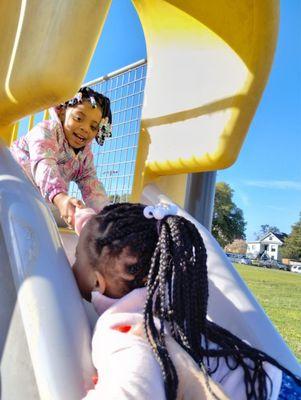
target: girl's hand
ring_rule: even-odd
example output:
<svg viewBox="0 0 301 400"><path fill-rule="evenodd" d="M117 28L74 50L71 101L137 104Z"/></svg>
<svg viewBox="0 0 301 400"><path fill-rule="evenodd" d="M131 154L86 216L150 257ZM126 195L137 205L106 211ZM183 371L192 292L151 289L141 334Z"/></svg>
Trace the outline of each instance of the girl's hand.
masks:
<svg viewBox="0 0 301 400"><path fill-rule="evenodd" d="M66 193L59 193L59 194L55 196L53 202L57 207L59 210L61 216L70 229L74 228L74 216L76 208L81 208L79 209L85 208L85 206L83 202L73 197L68 196Z"/></svg>

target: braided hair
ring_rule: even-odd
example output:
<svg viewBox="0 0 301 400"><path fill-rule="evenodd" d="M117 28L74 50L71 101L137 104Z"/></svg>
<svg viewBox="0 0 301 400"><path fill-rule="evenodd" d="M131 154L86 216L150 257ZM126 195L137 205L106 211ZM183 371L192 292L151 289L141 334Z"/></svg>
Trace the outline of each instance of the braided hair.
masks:
<svg viewBox="0 0 301 400"><path fill-rule="evenodd" d="M139 287L143 287L148 273L150 261L154 252L158 238L157 228L155 220L145 220L144 216L142 219L144 206L139 204L119 203L115 203L106 207L97 215L93 218L94 224L97 230L97 239L94 234L90 239L87 248L88 256L90 257L92 265L97 265L97 260L101 253L104 246L108 246L111 254L117 257L125 247L129 247L133 255L137 257L138 261L135 265L128 266L128 272L135 276L134 280L128 282L127 292Z"/></svg>
<svg viewBox="0 0 301 400"><path fill-rule="evenodd" d="M123 248L128 246L132 254L138 257L138 263L134 266L129 267L129 272L135 276L133 281L128 282L128 291L143 286L147 276L147 295L144 311L144 327L147 339L161 368L165 387L166 399L173 400L177 395L178 379L177 372L166 347L166 325L172 336L177 342L194 360L207 377L218 369L220 360L224 359L229 369L234 370L239 367L243 368L246 399L264 400L269 398L272 390L272 382L264 368L264 362L268 362L285 372L301 385L301 380L265 353L250 346L224 328L207 319L208 294L207 257L205 245L194 224L180 216L166 216L160 221L143 217L144 204L119 203L105 207L96 217L99 236L90 244L99 256L103 247L108 246L111 252L116 255L120 254ZM209 380L205 379L213 398L217 398L210 388ZM159 329L155 324L155 318L159 320ZM215 343L215 348L209 347L209 342Z"/></svg>

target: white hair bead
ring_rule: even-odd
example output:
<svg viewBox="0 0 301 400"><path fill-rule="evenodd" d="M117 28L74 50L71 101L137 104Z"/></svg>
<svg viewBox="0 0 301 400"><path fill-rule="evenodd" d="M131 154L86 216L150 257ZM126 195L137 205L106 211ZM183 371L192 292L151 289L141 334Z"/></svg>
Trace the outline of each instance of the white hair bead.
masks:
<svg viewBox="0 0 301 400"><path fill-rule="evenodd" d="M154 209L154 207L150 206L148 206L144 208L143 212L144 216L148 219L150 219L154 217L153 213Z"/></svg>
<svg viewBox="0 0 301 400"><path fill-rule="evenodd" d="M166 211L167 210L160 205L156 206L155 207L153 213L154 218L158 220L162 220L165 216L166 214L167 216Z"/></svg>
<svg viewBox="0 0 301 400"><path fill-rule="evenodd" d="M155 218L157 220L162 220L165 216L170 215L176 215L178 210L176 205L174 204L160 203L155 206L146 206L143 211L144 216L149 219L151 218Z"/></svg>

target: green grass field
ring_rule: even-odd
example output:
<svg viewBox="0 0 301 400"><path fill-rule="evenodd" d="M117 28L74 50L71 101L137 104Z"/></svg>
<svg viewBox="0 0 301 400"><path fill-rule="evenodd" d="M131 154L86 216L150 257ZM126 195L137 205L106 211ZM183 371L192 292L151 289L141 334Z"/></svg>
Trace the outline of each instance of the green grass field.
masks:
<svg viewBox="0 0 301 400"><path fill-rule="evenodd" d="M301 363L301 274L296 274L288 272L243 265L235 264L237 270L245 281L252 292L264 308L267 314L298 359Z"/></svg>

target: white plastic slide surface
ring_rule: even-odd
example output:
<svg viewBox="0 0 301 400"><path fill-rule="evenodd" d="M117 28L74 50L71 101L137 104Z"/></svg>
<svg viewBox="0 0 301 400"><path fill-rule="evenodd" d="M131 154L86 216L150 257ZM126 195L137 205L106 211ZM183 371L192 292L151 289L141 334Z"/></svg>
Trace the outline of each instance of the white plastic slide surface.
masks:
<svg viewBox="0 0 301 400"><path fill-rule="evenodd" d="M93 369L90 353L91 333L90 324L94 318L93 314L87 315L68 262L66 252L71 258L77 239L70 236L65 238L66 254L63 247L55 223L46 205L38 193L23 175L6 148L0 147L0 310L1 400L37 399L66 400L81 399L92 384ZM207 249L210 286L209 317L213 320L245 340L268 353L296 374L301 374L300 366L295 358L237 273L211 234L183 210L179 209L179 214L184 216L196 224L204 240ZM142 201L147 204L155 204L161 200L170 201L152 184L144 189Z"/></svg>

